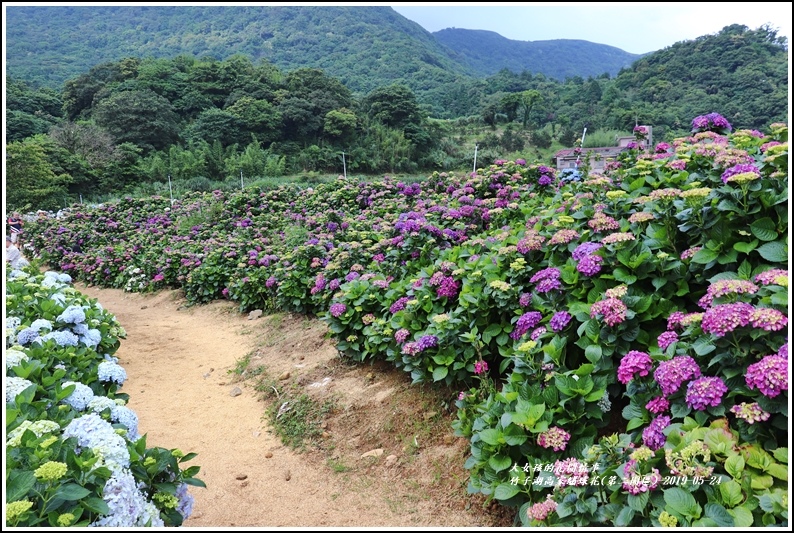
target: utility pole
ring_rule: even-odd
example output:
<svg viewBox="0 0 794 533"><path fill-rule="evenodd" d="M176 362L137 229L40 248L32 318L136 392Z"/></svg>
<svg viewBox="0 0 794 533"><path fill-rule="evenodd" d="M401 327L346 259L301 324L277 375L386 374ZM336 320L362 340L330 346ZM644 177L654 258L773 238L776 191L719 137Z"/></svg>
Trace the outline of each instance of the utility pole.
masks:
<svg viewBox="0 0 794 533"><path fill-rule="evenodd" d="M170 202L172 206L174 202L173 195L172 186L170 173L169 175L168 173L169 192L170 194Z"/></svg>
<svg viewBox="0 0 794 533"><path fill-rule="evenodd" d="M342 151L343 173L345 180L346 178L346 168L345 157L345 153L346 152Z"/></svg>
<svg viewBox="0 0 794 533"><path fill-rule="evenodd" d="M241 183L241 192L244 188L243 177L243 172L241 169L240 173Z"/></svg>
<svg viewBox="0 0 794 533"><path fill-rule="evenodd" d="M473 169L472 173L476 173L476 169L477 153L478 146L479 145L475 144L474 158Z"/></svg>

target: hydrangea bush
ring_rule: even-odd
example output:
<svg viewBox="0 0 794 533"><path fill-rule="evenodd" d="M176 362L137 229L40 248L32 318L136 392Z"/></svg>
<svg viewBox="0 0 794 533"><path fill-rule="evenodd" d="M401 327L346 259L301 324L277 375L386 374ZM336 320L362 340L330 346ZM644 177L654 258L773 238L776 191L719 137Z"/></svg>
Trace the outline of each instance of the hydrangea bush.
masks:
<svg viewBox="0 0 794 533"><path fill-rule="evenodd" d="M469 489L514 507L525 525L712 526L784 525L786 443L788 291L788 128L774 123L766 131L736 130L716 112L695 118L692 134L643 151L638 145L607 164L607 174L590 174L580 182L560 183L553 168L520 160L499 160L470 174L435 173L422 183L339 181L305 190L292 186L266 191L195 194L175 203L127 199L95 209L77 210L67 220L43 222L32 239L43 259L88 282L137 289L181 287L192 302L229 297L241 310L274 308L315 314L327 321L341 354L359 361L381 358L408 372L414 382L437 382L459 387L457 433L471 440ZM694 473L707 473L719 487L692 483ZM67 251L75 239L84 246L82 255ZM149 277L143 288L137 281L141 271Z"/></svg>
<svg viewBox="0 0 794 533"><path fill-rule="evenodd" d="M196 476L199 466L184 467L180 465L196 456L175 449L147 448L146 437L139 434L137 414L126 406L128 395L118 392L127 377L114 354L126 333L117 320L95 300L87 298L70 286L71 276L50 271L42 274L31 267L6 272L5 384L6 444L6 525L22 527L36 526L125 527L180 525L191 513L193 497L187 490L188 485L205 486Z"/></svg>

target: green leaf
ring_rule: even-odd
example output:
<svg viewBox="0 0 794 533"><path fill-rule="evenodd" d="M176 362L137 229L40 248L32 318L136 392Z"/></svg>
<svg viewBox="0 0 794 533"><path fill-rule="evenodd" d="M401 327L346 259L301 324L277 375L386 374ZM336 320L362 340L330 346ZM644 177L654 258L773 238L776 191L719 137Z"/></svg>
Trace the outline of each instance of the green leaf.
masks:
<svg viewBox="0 0 794 533"><path fill-rule="evenodd" d="M206 488L206 484L202 480L195 478L183 478L182 481L186 484L193 486L201 487Z"/></svg>
<svg viewBox="0 0 794 533"><path fill-rule="evenodd" d="M494 495L494 499L501 500L505 500L509 499L518 494L519 490L518 486L507 483L502 483L495 488Z"/></svg>
<svg viewBox="0 0 794 533"><path fill-rule="evenodd" d="M786 245L779 241L772 241L774 242L769 242L763 245L756 250L762 257L768 261L775 263L787 263L788 259L788 253Z"/></svg>
<svg viewBox="0 0 794 533"><path fill-rule="evenodd" d="M716 349L711 338L709 337L701 336L692 344L692 348L697 355L702 356L706 355L710 353Z"/></svg>
<svg viewBox="0 0 794 533"><path fill-rule="evenodd" d="M501 432L497 429L493 428L489 428L482 431L478 433L480 439L487 444L494 446L500 444L500 439L502 436Z"/></svg>
<svg viewBox="0 0 794 533"><path fill-rule="evenodd" d="M727 512L734 517L734 522L736 527L743 528L748 528L753 526L754 521L753 517L752 512L745 507L741 506L733 509L729 509Z"/></svg>
<svg viewBox="0 0 794 533"><path fill-rule="evenodd" d="M765 217L755 221L750 225L750 229L754 236L763 241L773 241L777 239L778 235L775 224L772 219L768 217Z"/></svg>
<svg viewBox="0 0 794 533"><path fill-rule="evenodd" d="M8 476L6 482L6 502L10 503L11 502L23 499L35 484L35 477L32 471L25 471L13 470Z"/></svg>
<svg viewBox="0 0 794 533"><path fill-rule="evenodd" d="M678 514L689 518L696 519L700 517L702 509L695 499L693 495L687 491L679 487L674 487L663 491L664 499L668 508Z"/></svg>
<svg viewBox="0 0 794 533"><path fill-rule="evenodd" d="M644 511L648 503L649 498L650 494L648 492L644 492L637 495L628 494L628 504L630 508L640 513Z"/></svg>
<svg viewBox="0 0 794 533"><path fill-rule="evenodd" d="M692 257L691 262L701 264L706 264L715 260L718 256L717 252L704 248L700 250Z"/></svg>
<svg viewBox="0 0 794 533"><path fill-rule="evenodd" d="M774 477L781 480L786 481L788 480L788 472L787 468L783 465L775 463L768 467L765 471Z"/></svg>
<svg viewBox="0 0 794 533"><path fill-rule="evenodd" d="M705 505L704 512L705 517L710 518L715 521L717 526L726 527L734 527L734 520L724 507L716 503L710 502Z"/></svg>
<svg viewBox="0 0 794 533"><path fill-rule="evenodd" d="M491 323L482 334L482 338L483 342L487 344L490 343L491 339L499 334L502 330L502 326L497 323Z"/></svg>
<svg viewBox="0 0 794 533"><path fill-rule="evenodd" d="M725 506L732 508L742 503L743 497L740 484L735 481L731 480L721 483L719 486L719 490L722 497L722 500Z"/></svg>
<svg viewBox="0 0 794 533"><path fill-rule="evenodd" d="M745 461L741 455L736 454L736 455L729 456L725 462L725 469L732 477L736 479L740 478L745 466Z"/></svg>
<svg viewBox="0 0 794 533"><path fill-rule="evenodd" d="M776 448L772 453L775 459L783 463L788 464L788 448L784 447Z"/></svg>
<svg viewBox="0 0 794 533"><path fill-rule="evenodd" d="M645 424L645 420L641 418L631 418L633 419L629 420L626 426L626 431L630 431L637 428L642 426Z"/></svg>
<svg viewBox="0 0 794 533"><path fill-rule="evenodd" d="M749 280L752 274L752 266L749 261L745 260L739 265L738 272L739 278L745 280Z"/></svg>
<svg viewBox="0 0 794 533"><path fill-rule="evenodd" d="M665 278L657 277L659 278L653 278L651 281L652 284L657 291L664 287L667 283L667 279Z"/></svg>
<svg viewBox="0 0 794 533"><path fill-rule="evenodd" d="M80 503L84 508L100 515L106 515L110 513L109 508L107 504L104 500L97 497L89 497L81 500Z"/></svg>
<svg viewBox="0 0 794 533"><path fill-rule="evenodd" d="M433 380L435 381L439 381L443 379L447 376L448 372L448 367L444 366L440 367L436 367L433 371Z"/></svg>
<svg viewBox="0 0 794 533"><path fill-rule="evenodd" d="M772 476L768 475L759 475L751 477L751 488L757 490L767 489L771 487L774 483Z"/></svg>
<svg viewBox="0 0 794 533"><path fill-rule="evenodd" d="M53 498L59 498L68 501L74 501L82 499L91 493L89 490L79 485L72 483L68 483L59 487L55 493Z"/></svg>
<svg viewBox="0 0 794 533"><path fill-rule="evenodd" d="M499 472L511 467L512 461L507 455L500 454L490 456L488 463L494 471Z"/></svg>
<svg viewBox="0 0 794 533"><path fill-rule="evenodd" d="M618 267L613 270L614 279L627 285L633 284L638 278L622 268Z"/></svg>
<svg viewBox="0 0 794 533"><path fill-rule="evenodd" d="M588 346L585 350L585 356L590 362L595 363L601 360L602 356L602 348L598 345L593 344Z"/></svg>
<svg viewBox="0 0 794 533"><path fill-rule="evenodd" d="M734 250L743 253L748 254L755 249L758 245L759 241L755 239L750 242L738 242L733 245Z"/></svg>
<svg viewBox="0 0 794 533"><path fill-rule="evenodd" d="M623 507L621 511L615 519L614 525L618 527L626 527L630 525L634 517L635 511L630 507Z"/></svg>

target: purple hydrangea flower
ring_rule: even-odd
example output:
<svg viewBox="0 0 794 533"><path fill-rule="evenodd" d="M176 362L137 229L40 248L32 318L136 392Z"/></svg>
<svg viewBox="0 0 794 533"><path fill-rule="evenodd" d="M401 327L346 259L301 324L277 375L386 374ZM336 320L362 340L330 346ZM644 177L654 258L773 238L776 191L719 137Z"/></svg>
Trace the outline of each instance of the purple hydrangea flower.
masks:
<svg viewBox="0 0 794 533"><path fill-rule="evenodd" d="M549 292L553 290L560 289L562 286L559 279L553 278L549 278L541 280L537 283L536 288L536 292L541 293L545 293Z"/></svg>
<svg viewBox="0 0 794 533"><path fill-rule="evenodd" d="M760 177L760 171L754 164L750 164L742 163L733 166L725 170L721 176L721 178L724 183L728 183L729 179L734 176L741 174L749 173L754 174Z"/></svg>
<svg viewBox="0 0 794 533"><path fill-rule="evenodd" d="M419 339L417 343L421 351L425 351L423 350L434 347L438 345L438 340L436 336L432 335L424 335Z"/></svg>
<svg viewBox="0 0 794 533"><path fill-rule="evenodd" d="M572 316L566 311L559 311L554 314L549 324L553 332L557 332L561 331L568 325L572 318Z"/></svg>
<svg viewBox="0 0 794 533"><path fill-rule="evenodd" d="M406 341L410 334L409 330L403 328L399 330L394 334L395 341L399 344L403 344Z"/></svg>
<svg viewBox="0 0 794 533"><path fill-rule="evenodd" d="M543 280L548 279L559 279L561 275L559 269L553 267L549 267L539 271L532 276L530 280L531 283L536 283Z"/></svg>
<svg viewBox="0 0 794 533"><path fill-rule="evenodd" d="M652 450L655 451L663 447L666 441L666 437L663 432L664 429L670 425L670 416L662 415L652 420L648 427L644 429L642 434L643 444Z"/></svg>
<svg viewBox="0 0 794 533"><path fill-rule="evenodd" d="M515 340L520 338L532 328L536 326L541 321L542 317L541 313L536 311L530 311L532 312L525 313L516 321L515 329L511 332L510 337Z"/></svg>
<svg viewBox="0 0 794 533"><path fill-rule="evenodd" d="M341 303L334 303L329 307L330 314L334 317L338 317L345 313L347 309L346 305Z"/></svg>
<svg viewBox="0 0 794 533"><path fill-rule="evenodd" d="M534 341L547 332L547 330L545 327L541 326L542 327L535 328L530 335L530 339Z"/></svg>
<svg viewBox="0 0 794 533"><path fill-rule="evenodd" d="M559 452L564 450L567 444L570 439L571 435L560 427L554 426L539 434L537 442L540 447L552 449Z"/></svg>
<svg viewBox="0 0 794 533"><path fill-rule="evenodd" d="M705 410L708 406L715 407L721 403L722 397L727 391L727 387L721 378L717 377L703 377L689 383L685 397L687 405L696 410Z"/></svg>
<svg viewBox="0 0 794 533"><path fill-rule="evenodd" d="M531 300L531 293L522 293L519 298L519 306L522 307L526 307L530 304Z"/></svg>
<svg viewBox="0 0 794 533"><path fill-rule="evenodd" d="M603 316L603 319L606 324L612 327L621 323L625 320L627 308L625 304L618 298L610 297L592 304L590 314L591 318L595 318L599 314Z"/></svg>
<svg viewBox="0 0 794 533"><path fill-rule="evenodd" d="M695 360L689 356L677 356L670 360L661 362L654 373L654 378L661 388L665 396L669 396L678 391L683 383L701 376L701 371Z"/></svg>
<svg viewBox="0 0 794 533"><path fill-rule="evenodd" d="M394 314L404 309L405 309L406 305L409 300L409 297L401 297L390 306L390 313Z"/></svg>
<svg viewBox="0 0 794 533"><path fill-rule="evenodd" d="M453 298L457 296L459 288L459 283L451 277L448 276L443 278L441 282L439 287L436 292L438 297L442 297Z"/></svg>
<svg viewBox="0 0 794 533"><path fill-rule="evenodd" d="M576 248L572 253L572 258L577 261L581 261L585 257L593 253L599 249L603 246L601 243L593 242L586 242L577 246Z"/></svg>
<svg viewBox="0 0 794 533"><path fill-rule="evenodd" d="M601 263L603 262L603 258L599 256L590 254L581 259L577 265L577 270L587 276L591 277L599 273L601 269Z"/></svg>

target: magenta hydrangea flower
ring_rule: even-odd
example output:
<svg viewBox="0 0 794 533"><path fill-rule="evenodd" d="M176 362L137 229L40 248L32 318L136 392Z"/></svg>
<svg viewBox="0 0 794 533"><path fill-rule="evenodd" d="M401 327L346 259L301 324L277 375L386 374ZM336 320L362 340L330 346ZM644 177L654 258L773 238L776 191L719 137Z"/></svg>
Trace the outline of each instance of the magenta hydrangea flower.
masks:
<svg viewBox="0 0 794 533"><path fill-rule="evenodd" d="M664 429L670 425L670 416L663 415L655 418L651 422L643 431L642 436L643 444L652 450L655 451L663 447L666 441L666 437L663 432Z"/></svg>
<svg viewBox="0 0 794 533"><path fill-rule="evenodd" d="M632 350L630 351L622 358L617 371L618 380L625 385L631 381L637 375L641 377L648 375L652 367L652 361L648 353Z"/></svg>
<svg viewBox="0 0 794 533"><path fill-rule="evenodd" d="M788 358L788 343L784 343L779 349L777 353L778 356L782 357L787 360Z"/></svg>
<svg viewBox="0 0 794 533"><path fill-rule="evenodd" d="M588 485L589 474L589 470L587 465L579 461L575 458L571 457L562 461L555 461L552 472L558 480L557 486L561 487L572 486L584 486Z"/></svg>
<svg viewBox="0 0 794 533"><path fill-rule="evenodd" d="M658 469L653 468L651 474L641 475L638 466L638 461L634 459L629 459L624 468L624 481L621 487L632 495L636 495L653 490L657 488L662 479Z"/></svg>
<svg viewBox="0 0 794 533"><path fill-rule="evenodd" d="M474 365L474 373L478 375L483 374L485 374L488 370L488 366L487 362L483 361L477 361Z"/></svg>
<svg viewBox="0 0 794 533"><path fill-rule="evenodd" d="M409 330L403 328L394 333L394 337L397 344L402 344L406 341L410 334Z"/></svg>
<svg viewBox="0 0 794 533"><path fill-rule="evenodd" d="M771 415L763 410L758 403L742 403L733 406L730 410L736 417L745 421L750 424L765 421L769 419Z"/></svg>
<svg viewBox="0 0 794 533"><path fill-rule="evenodd" d="M595 318L599 314L603 316L603 319L606 324L612 327L621 323L625 320L627 308L621 300L616 298L607 298L592 304L590 314L591 318Z"/></svg>
<svg viewBox="0 0 794 533"><path fill-rule="evenodd" d="M335 303L330 306L330 314L334 317L338 317L345 313L347 309L346 305L341 303Z"/></svg>
<svg viewBox="0 0 794 533"><path fill-rule="evenodd" d="M721 378L717 377L703 377L689 383L685 397L687 405L696 410L705 410L708 406L715 407L721 403L722 397L727 391L727 387Z"/></svg>
<svg viewBox="0 0 794 533"><path fill-rule="evenodd" d="M664 412L668 410L670 406L669 401L663 396L658 396L649 401L645 406L647 410L655 414L659 414Z"/></svg>
<svg viewBox="0 0 794 533"><path fill-rule="evenodd" d="M746 384L751 389L758 389L761 393L770 398L776 397L783 391L788 390L788 363L787 359L778 355L767 355L758 362L753 364L748 367L745 377Z"/></svg>
<svg viewBox="0 0 794 533"><path fill-rule="evenodd" d="M680 255L680 259L683 260L691 259L696 253L702 249L703 248L699 246L695 246L683 251Z"/></svg>
<svg viewBox="0 0 794 533"><path fill-rule="evenodd" d="M699 301L698 304L701 308L705 309L709 307L715 298L719 298L731 294L753 294L758 291L758 286L749 281L733 279L734 280L720 280L713 283L708 287L707 292Z"/></svg>
<svg viewBox="0 0 794 533"><path fill-rule="evenodd" d="M669 315L667 323L667 330L672 331L678 329L682 329L681 323L681 319L685 316L685 313L677 311Z"/></svg>
<svg viewBox="0 0 794 533"><path fill-rule="evenodd" d="M579 237L579 233L574 230L568 229L561 229L554 234L549 241L549 245L566 244Z"/></svg>
<svg viewBox="0 0 794 533"><path fill-rule="evenodd" d="M538 445L544 448L551 448L555 451L563 451L565 448L571 436L571 435L560 427L554 426L539 434L538 439Z"/></svg>
<svg viewBox="0 0 794 533"><path fill-rule="evenodd" d="M530 339L534 341L547 332L547 330L545 327L541 326L533 330L530 335Z"/></svg>
<svg viewBox="0 0 794 533"><path fill-rule="evenodd" d="M552 495L548 494L545 501L536 503L531 506L527 509L527 515L530 521L533 520L542 521L546 519L552 512L556 511L557 503L552 499Z"/></svg>
<svg viewBox="0 0 794 533"><path fill-rule="evenodd" d="M701 376L701 371L695 360L689 356L677 356L670 360L661 362L654 373L654 379L659 385L664 395L669 396L677 392L683 383Z"/></svg>
<svg viewBox="0 0 794 533"><path fill-rule="evenodd" d="M702 317L701 328L705 333L710 333L720 338L738 327L742 327L747 325L754 310L753 306L747 303L741 302L717 305L707 310Z"/></svg>
<svg viewBox="0 0 794 533"><path fill-rule="evenodd" d="M755 281L763 285L776 284L780 284L781 278L788 279L788 270L780 269L770 269L759 274L755 277Z"/></svg>
<svg viewBox="0 0 794 533"><path fill-rule="evenodd" d="M678 336L676 332L672 331L667 331L661 334L660 334L657 340L658 345L661 350L664 351L672 344L678 341Z"/></svg>
<svg viewBox="0 0 794 533"><path fill-rule="evenodd" d="M422 351L420 346L418 342L409 342L404 344L402 350L403 354L412 356L417 354Z"/></svg>
<svg viewBox="0 0 794 533"><path fill-rule="evenodd" d="M440 284L440 285L436 292L438 297L442 297L453 298L457 296L460 286L458 282L451 277L444 277Z"/></svg>
<svg viewBox="0 0 794 533"><path fill-rule="evenodd" d="M597 255L590 254L581 259L577 265L577 270L581 273L589 277L591 277L599 273L601 269L601 263L603 262L603 258Z"/></svg>
<svg viewBox="0 0 794 533"><path fill-rule="evenodd" d="M526 307L530 304L532 295L530 294L532 293L522 293L519 298L519 306L522 307Z"/></svg>
<svg viewBox="0 0 794 533"><path fill-rule="evenodd" d="M559 311L554 314L549 323L552 331L557 332L561 331L571 322L572 316L566 311Z"/></svg>
<svg viewBox="0 0 794 533"><path fill-rule="evenodd" d="M778 331L786 327L788 321L786 315L776 309L768 308L755 308L750 315L750 324L755 328L762 329L766 331Z"/></svg>

